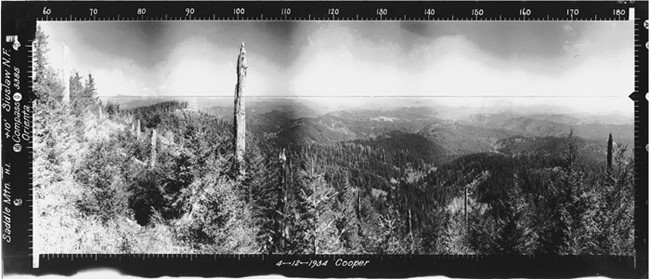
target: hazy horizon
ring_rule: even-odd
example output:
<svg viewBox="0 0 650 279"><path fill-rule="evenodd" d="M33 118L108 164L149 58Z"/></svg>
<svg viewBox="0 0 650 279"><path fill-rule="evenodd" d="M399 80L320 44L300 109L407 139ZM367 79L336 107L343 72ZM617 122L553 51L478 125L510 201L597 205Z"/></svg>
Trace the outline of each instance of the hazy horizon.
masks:
<svg viewBox="0 0 650 279"><path fill-rule="evenodd" d="M420 98L438 97L437 101L456 107L478 108L488 104L477 104L495 96L501 97L513 106L540 107L559 105L578 112L632 115L632 102L627 96L633 89L633 25L629 22L557 22L243 22L39 22L49 39L49 59L56 70L61 67L60 47L64 43L69 46L71 67L82 75L93 74L100 97L145 96L154 98L189 97L232 97L236 79L235 64L241 42L246 42L249 69L244 95L248 97L326 98L318 100L327 108L359 103L355 97L413 97L415 102ZM487 102L502 105L503 101Z"/></svg>
<svg viewBox="0 0 650 279"><path fill-rule="evenodd" d="M284 110L299 110L303 107L307 107L318 115L341 111L364 110L380 110L387 111L403 108L429 108L435 111L444 118L459 120L477 114L489 114L510 113L524 115L544 114L555 115L569 115L587 120L592 119L599 122L609 119L609 123L622 124L632 124L634 115L633 110L633 101L628 98L598 97L585 98L569 97L539 97L529 101L525 98L476 97L423 97L409 98L387 97L346 97L343 102L342 98L329 97L246 97L247 109L262 109L270 111L282 106ZM135 107L144 106L171 100L187 102L190 109L203 110L208 110L216 108L232 108L234 98L228 97L150 97L133 96L129 97L118 97L102 98L104 103L115 103L126 109ZM627 105L620 110L604 111L600 108L616 102L627 103ZM582 106L571 105L579 102ZM293 104L294 108L287 108Z"/></svg>

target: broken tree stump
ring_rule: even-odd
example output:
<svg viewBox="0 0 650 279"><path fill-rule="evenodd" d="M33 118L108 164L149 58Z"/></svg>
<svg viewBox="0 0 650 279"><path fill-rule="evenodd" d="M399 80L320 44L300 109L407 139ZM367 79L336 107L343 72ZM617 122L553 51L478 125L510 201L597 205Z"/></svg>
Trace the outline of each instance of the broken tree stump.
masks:
<svg viewBox="0 0 650 279"><path fill-rule="evenodd" d="M237 62L237 82L235 90L234 111L234 136L235 158L235 175L240 178L244 176L245 172L244 167L245 141L246 124L245 117L245 104L244 95L245 81L247 73L247 65L245 56L246 52L243 41L242 42Z"/></svg>

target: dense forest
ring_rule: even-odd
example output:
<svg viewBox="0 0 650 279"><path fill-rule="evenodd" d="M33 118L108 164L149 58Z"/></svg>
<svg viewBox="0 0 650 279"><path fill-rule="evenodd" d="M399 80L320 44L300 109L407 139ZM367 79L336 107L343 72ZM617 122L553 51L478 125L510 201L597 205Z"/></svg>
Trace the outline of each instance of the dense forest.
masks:
<svg viewBox="0 0 650 279"><path fill-rule="evenodd" d="M478 128L466 124L432 124L434 119L417 117L417 121L396 122L397 116L377 118L382 127L370 131L359 115L350 116L356 121L341 128L348 114L334 114L322 119L281 117L278 111L252 117L246 142L245 176L235 176L232 119L190 108L186 102L172 101L125 109L116 103L101 102L92 76L73 75L70 80L70 102L63 102L63 82L47 60L47 36L38 28L34 51L34 140L35 246L39 253L263 253L482 254L486 255L503 254L603 254L632 255L634 251L634 194L633 159L626 145L595 141L567 128L546 137L518 131L513 125Z"/></svg>

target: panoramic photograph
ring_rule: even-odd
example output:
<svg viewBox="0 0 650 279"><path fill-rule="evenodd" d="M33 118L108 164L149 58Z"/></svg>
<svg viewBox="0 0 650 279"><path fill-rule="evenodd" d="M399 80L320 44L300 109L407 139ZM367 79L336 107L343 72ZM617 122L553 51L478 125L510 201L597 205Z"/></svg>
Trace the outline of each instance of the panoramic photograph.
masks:
<svg viewBox="0 0 650 279"><path fill-rule="evenodd" d="M634 91L633 22L453 22L209 22L105 21L101 22L38 22L33 50L34 115L33 119L34 253L307 254L535 255L634 255L634 106L628 95Z"/></svg>

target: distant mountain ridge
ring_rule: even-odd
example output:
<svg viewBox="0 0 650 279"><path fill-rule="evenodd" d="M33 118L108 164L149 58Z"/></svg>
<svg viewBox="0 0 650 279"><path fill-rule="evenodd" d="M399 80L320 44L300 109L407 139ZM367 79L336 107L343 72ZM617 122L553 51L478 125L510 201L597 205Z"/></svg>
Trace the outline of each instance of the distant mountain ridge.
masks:
<svg viewBox="0 0 650 279"><path fill-rule="evenodd" d="M269 117L264 121L255 123L267 123L252 129L260 129L273 134L281 145L324 144L333 144L337 142L359 140L374 140L385 138L387 134L394 132L418 135L439 146L449 154L465 154L481 152L499 152L499 142L515 136L537 138L551 137L564 139L573 128L575 136L592 141L604 141L611 131L619 142L631 143L633 136L633 125L599 124L584 124L574 117L567 115L540 114L534 115L524 115L512 113L493 115L477 115L466 121L458 121L439 119L431 108L402 108L387 111L359 109L361 110L331 112L320 117L292 119L285 114L273 114L257 115L257 117Z"/></svg>
<svg viewBox="0 0 650 279"><path fill-rule="evenodd" d="M469 119L468 123L472 125L495 129L502 129L511 131L516 134L527 136L548 136L561 137L567 135L572 128L577 136L588 139L605 140L610 132L621 141L631 143L633 140L633 123L625 124L597 123L601 121L591 121L564 114L539 114L525 115L510 113L501 113L497 114L480 114L474 115Z"/></svg>
<svg viewBox="0 0 650 279"><path fill-rule="evenodd" d="M437 153L454 154L468 154L482 152L510 152L516 149L550 147L557 146L551 138L564 138L572 128L576 136L587 141L604 142L611 131L617 141L626 144L633 144L633 124L618 124L621 118L614 118L611 123L606 123L607 116L587 118L583 115L575 115L555 113L540 113L530 114L511 112L470 114L467 118L453 120L440 117L439 110L433 107L400 107L389 109L373 109L361 108L327 112L323 109L315 109L314 104L300 100L286 99L247 101L246 113L249 133L254 137L275 142L281 146L296 145L332 145L340 142L357 141L385 141L397 132L408 136L401 136L403 141L425 139L437 148ZM199 110L227 121L232 121L232 105L205 106ZM132 99L128 106L136 105L154 107L156 103L170 103L162 98L147 102ZM535 140L525 140L517 146L513 145L517 138L530 138ZM448 108L443 108L446 116Z"/></svg>

